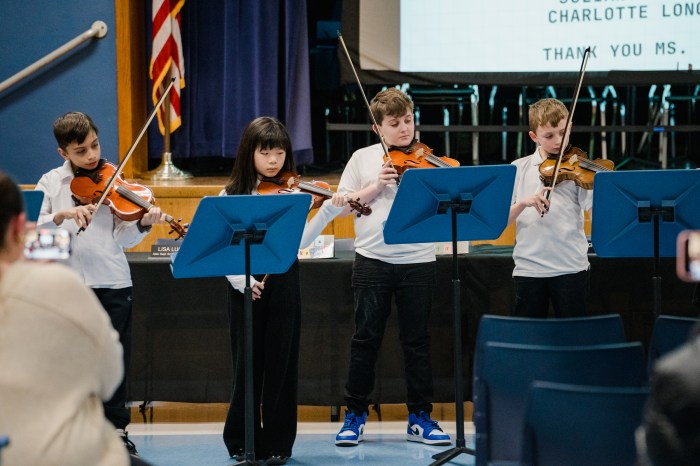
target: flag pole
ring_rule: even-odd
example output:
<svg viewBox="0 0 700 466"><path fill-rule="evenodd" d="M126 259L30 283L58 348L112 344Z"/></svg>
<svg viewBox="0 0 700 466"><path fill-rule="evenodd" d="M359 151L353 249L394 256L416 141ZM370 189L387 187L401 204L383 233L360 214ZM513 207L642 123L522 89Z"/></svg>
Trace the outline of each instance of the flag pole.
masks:
<svg viewBox="0 0 700 466"><path fill-rule="evenodd" d="M165 98L163 105L164 144L164 148L160 165L156 169L149 171L144 174L144 178L155 180L179 180L192 178L193 175L175 166L172 161L172 154L170 151L170 93L169 91ZM172 79L172 65L170 65L169 70L170 79Z"/></svg>

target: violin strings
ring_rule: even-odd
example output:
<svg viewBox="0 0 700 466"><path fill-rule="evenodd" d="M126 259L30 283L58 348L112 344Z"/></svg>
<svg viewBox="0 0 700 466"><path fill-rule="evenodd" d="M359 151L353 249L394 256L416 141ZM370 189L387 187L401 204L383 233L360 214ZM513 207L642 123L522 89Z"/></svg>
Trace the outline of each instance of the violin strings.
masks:
<svg viewBox="0 0 700 466"><path fill-rule="evenodd" d="M126 198L130 201L142 208L146 209L150 209L152 205L128 189L122 186L117 186L116 192Z"/></svg>

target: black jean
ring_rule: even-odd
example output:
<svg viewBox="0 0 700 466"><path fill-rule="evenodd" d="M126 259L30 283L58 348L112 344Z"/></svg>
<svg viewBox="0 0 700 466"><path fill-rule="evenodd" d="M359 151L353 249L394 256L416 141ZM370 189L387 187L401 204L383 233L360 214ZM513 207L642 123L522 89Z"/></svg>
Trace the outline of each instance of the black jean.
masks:
<svg viewBox="0 0 700 466"><path fill-rule="evenodd" d="M549 303L551 299L553 309L556 317L574 317L586 315L590 290L590 269L575 273L546 278L513 276L515 297L514 314L520 317L536 317L543 318L548 316Z"/></svg>
<svg viewBox="0 0 700 466"><path fill-rule="evenodd" d="M103 403L106 418L118 429L125 429L130 422L130 410L126 407L127 397L126 383L129 372L131 347L132 293L132 287L118 289L92 288L94 292L109 316L113 326L118 333L123 350L124 377L111 399Z"/></svg>
<svg viewBox="0 0 700 466"><path fill-rule="evenodd" d="M399 329L399 336L403 352L407 392L407 405L410 412L431 411L433 395L432 367L430 357L430 339L428 325L436 279L436 269L435 262L412 264L391 264L356 254L353 266L352 285L354 290L355 332L352 338L349 373L345 389L345 398L348 408L358 414L367 411L370 401L369 397L374 388L375 380L375 366L390 312L392 297L395 297Z"/></svg>
<svg viewBox="0 0 700 466"><path fill-rule="evenodd" d="M256 460L264 459L273 454L291 456L297 428L297 405L299 349L301 322L301 307L299 265L297 260L286 273L270 276L266 283L260 299L253 301L253 331L254 439ZM231 345L234 376L231 401L224 427L223 437L230 456L234 456L245 448L245 365L243 347L243 294L229 286L230 295L229 310Z"/></svg>

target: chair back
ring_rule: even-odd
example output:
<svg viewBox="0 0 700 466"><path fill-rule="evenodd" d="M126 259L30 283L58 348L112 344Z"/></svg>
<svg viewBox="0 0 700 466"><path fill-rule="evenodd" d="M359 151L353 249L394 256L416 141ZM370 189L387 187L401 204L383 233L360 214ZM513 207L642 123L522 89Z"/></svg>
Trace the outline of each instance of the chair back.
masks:
<svg viewBox="0 0 700 466"><path fill-rule="evenodd" d="M664 315L659 315L655 322L649 346L648 365L649 374L651 375L654 363L661 357L677 348L688 341L691 330L700 320L696 318Z"/></svg>
<svg viewBox="0 0 700 466"><path fill-rule="evenodd" d="M586 386L535 382L531 388L526 408L522 456L522 463L529 466L633 466L637 459L635 440L635 430L642 424L644 407L650 391L645 387L618 387Z"/></svg>
<svg viewBox="0 0 700 466"><path fill-rule="evenodd" d="M9 444L9 437L5 435L0 435L0 464L2 464L2 452L1 450Z"/></svg>
<svg viewBox="0 0 700 466"><path fill-rule="evenodd" d="M521 452L522 427L527 396L531 384L535 381L544 381L585 385L616 386L643 386L647 383L646 360L641 342L583 346L559 346L527 345L487 342L479 356L482 360L481 377L475 381L474 422L476 430L476 466L484 465L492 461L519 461Z"/></svg>
<svg viewBox="0 0 700 466"><path fill-rule="evenodd" d="M621 343L626 342L622 320L620 314L607 314L607 315L552 319L548 318L529 318L491 315L485 315L481 318L477 333L477 346L487 341L522 344L533 344L559 346L568 346L613 343Z"/></svg>

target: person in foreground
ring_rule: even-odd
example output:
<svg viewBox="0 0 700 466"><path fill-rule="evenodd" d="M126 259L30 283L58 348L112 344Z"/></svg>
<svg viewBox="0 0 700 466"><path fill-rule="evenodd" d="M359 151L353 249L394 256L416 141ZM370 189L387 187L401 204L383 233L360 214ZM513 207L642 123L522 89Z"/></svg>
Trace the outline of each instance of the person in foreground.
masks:
<svg viewBox="0 0 700 466"><path fill-rule="evenodd" d="M383 227L396 196L398 174L390 162L383 159L384 153L381 143L357 150L352 156L343 172L338 188L339 197L334 197L331 202L337 207L345 205L348 198L357 199L360 204L369 204L373 214L354 218L355 240L355 256L352 275L356 328L351 343L350 365L345 390L346 411L343 425L334 442L339 446L355 446L363 440L365 425L375 380L375 367L393 297L395 298L406 377L408 417L407 440L434 445L450 445L450 438L430 416L432 409L433 386L428 325L436 279L435 254L433 243L387 245L383 238ZM394 87L377 93L369 106L379 126L373 128L389 147L408 147L414 142L415 127L412 100L405 94ZM342 213L349 213L351 207L345 206Z"/></svg>
<svg viewBox="0 0 700 466"><path fill-rule="evenodd" d="M590 267L587 254L588 243L584 230L584 211L590 211L592 204L592 190L583 189L570 180L559 182L554 189L545 186L540 178L539 167L550 155L558 156L561 148L568 139L565 126L569 111L559 100L548 98L532 104L529 109L529 135L537 146L535 152L529 156L515 160L512 164L517 168L508 224L516 223L516 241L513 253L515 265L513 273L515 298L514 315L524 317L547 317L550 299L557 317L581 316L586 314L590 285ZM550 200L546 198L546 191L550 191Z"/></svg>
<svg viewBox="0 0 700 466"><path fill-rule="evenodd" d="M101 465L120 466L130 464L130 457L104 414L102 400L109 399L123 377L122 347L106 313L95 296L76 273L60 264L23 261L24 249L25 218L21 194L16 184L5 174L0 172L0 432L10 437L10 445L3 450L3 464L16 466L55 465ZM145 464L136 457L131 464Z"/></svg>
<svg viewBox="0 0 700 466"><path fill-rule="evenodd" d="M654 367L651 384L651 391L645 411L644 424L637 430L636 438L639 457L638 466L694 466L700 464L700 328L696 327L688 342L658 360Z"/></svg>
<svg viewBox="0 0 700 466"><path fill-rule="evenodd" d="M269 465L283 465L291 456L297 428L297 396L301 306L299 264L296 260L286 273L270 275L265 282L251 277L253 304L254 424L255 458ZM290 138L284 124L272 117L259 117L250 122L243 132L230 178L220 195L241 195L258 194L256 188L262 179L279 177L282 172L294 173L295 169ZM230 456L242 461L245 454L245 390L243 342L243 318L245 275L226 276L230 282L229 309L230 331L234 378L230 405L224 428L223 437ZM317 219L307 223L300 244L307 247L325 226ZM342 207L334 207L328 199L320 208L321 212L340 212Z"/></svg>
<svg viewBox="0 0 700 466"><path fill-rule="evenodd" d="M126 380L130 364L132 300L132 280L124 249L134 247L146 237L154 223L165 223L165 216L158 207L153 207L137 221L125 221L113 214L108 206L103 204L97 211L94 205L76 205L71 189L71 182L77 176L88 176L100 170L104 163L98 138L98 129L90 117L82 112L69 112L54 121L53 130L63 164L43 175L35 188L45 193L38 221L39 226L62 227L73 235L73 252L67 264L81 276L86 285L92 289L107 312L123 346L124 377L111 399L105 402L105 414L121 436L130 454L136 455L137 451L125 430L130 421L130 411L127 405ZM78 235L80 228L85 229Z"/></svg>

